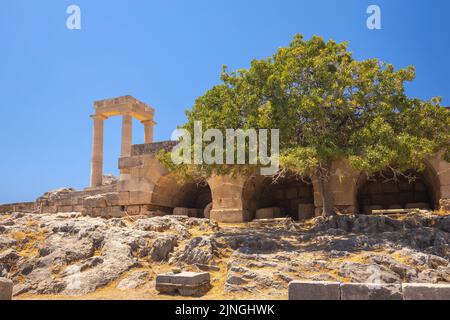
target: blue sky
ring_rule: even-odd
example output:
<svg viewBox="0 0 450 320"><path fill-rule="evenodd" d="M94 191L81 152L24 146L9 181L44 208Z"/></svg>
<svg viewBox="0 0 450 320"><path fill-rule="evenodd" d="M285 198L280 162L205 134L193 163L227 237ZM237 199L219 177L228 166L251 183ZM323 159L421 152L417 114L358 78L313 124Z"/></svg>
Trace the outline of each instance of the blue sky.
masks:
<svg viewBox="0 0 450 320"><path fill-rule="evenodd" d="M417 79L408 88L409 95L427 99L433 96L443 96L445 105L450 105L450 27L448 23L450 12L450 1L385 0L291 0L268 1L240 0L94 0L40 0L1 0L0 7L0 111L1 118L0 203L33 200L47 190L67 186L83 189L89 182L92 130L91 115L94 100L130 94L156 108L155 140L167 140L176 126L185 120L184 110L192 105L196 98L217 82L223 63L233 69L247 67L253 58L263 58L273 54L278 47L287 45L295 33L302 33L307 39L315 34L341 41L350 41L350 48L358 59L375 57L392 63L398 68L413 65L417 67ZM104 172L118 174L117 163L120 148L120 117L108 119L105 125ZM382 12L382 30L367 30L366 25L368 4L380 5ZM81 9L82 30L66 29L67 7L76 3ZM139 123L134 123L134 143L143 143L143 131Z"/></svg>

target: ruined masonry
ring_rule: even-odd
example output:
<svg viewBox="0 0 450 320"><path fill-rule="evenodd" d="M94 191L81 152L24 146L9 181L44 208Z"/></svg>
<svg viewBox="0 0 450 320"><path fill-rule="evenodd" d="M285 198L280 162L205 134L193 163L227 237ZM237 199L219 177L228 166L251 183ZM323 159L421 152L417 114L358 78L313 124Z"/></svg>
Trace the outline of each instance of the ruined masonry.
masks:
<svg viewBox="0 0 450 320"><path fill-rule="evenodd" d="M174 214L210 218L217 221L232 223L250 221L256 218L274 218L287 216L297 220L310 218L320 213L322 200L315 177L300 180L287 176L273 185L271 178L260 176L243 177L217 176L209 179L206 184L193 183L179 184L165 167L158 162L156 156L160 149L169 150L175 145L174 141L153 142L155 112L153 108L129 95L116 98L94 102L95 113L91 117L93 121L93 137L90 186L82 191L64 189L46 193L35 202L1 205L0 211L23 211L49 213L64 212L82 212L87 215L106 217L120 217L128 215L141 215L156 216ZM390 210L390 212L404 212L414 208L450 211L450 164L443 159L442 154L426 160L426 171L413 173L418 177L414 182L404 180L385 182L382 178L367 179L365 174L355 171L343 160L334 163L331 184L334 205L339 212L346 214L370 214L376 210ZM111 116L122 116L122 130L121 153L118 163L120 174L119 180L106 179L102 172L103 160L103 123ZM144 126L144 145L132 145L132 118L139 120Z"/></svg>

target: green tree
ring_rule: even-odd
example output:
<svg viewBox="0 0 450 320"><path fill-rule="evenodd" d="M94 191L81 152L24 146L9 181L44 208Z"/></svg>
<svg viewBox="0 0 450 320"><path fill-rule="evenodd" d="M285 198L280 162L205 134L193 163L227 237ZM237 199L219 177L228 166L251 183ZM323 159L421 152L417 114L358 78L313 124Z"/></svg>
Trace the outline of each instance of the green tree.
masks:
<svg viewBox="0 0 450 320"><path fill-rule="evenodd" d="M354 59L346 43L326 42L316 35L306 42L301 35L296 35L289 47L280 48L271 58L252 61L250 68L229 72L224 66L221 78L223 83L213 88L197 99L192 109L187 111L188 122L181 127L192 132L194 121L202 121L204 129L213 128L222 129L224 133L226 128L255 128L280 129L281 172L288 171L298 175L317 177L323 197L323 215L335 215L329 183L332 162L339 159L347 159L353 168L372 174L389 168L396 173L402 173L409 169L423 170L425 158L443 149L449 159L449 111L441 106L439 97L428 101L408 98L405 93L405 83L414 80L415 72L413 67L397 70L392 65L373 59L358 61ZM166 154L160 158L173 170L187 176L195 172L199 176L206 177L214 173L241 172L250 173L256 168L249 166L171 166Z"/></svg>

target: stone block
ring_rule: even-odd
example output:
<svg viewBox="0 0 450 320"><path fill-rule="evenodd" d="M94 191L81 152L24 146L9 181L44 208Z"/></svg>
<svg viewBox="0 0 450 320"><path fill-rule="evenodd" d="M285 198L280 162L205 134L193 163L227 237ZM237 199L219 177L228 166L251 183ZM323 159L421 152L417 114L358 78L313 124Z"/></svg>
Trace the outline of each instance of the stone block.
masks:
<svg viewBox="0 0 450 320"><path fill-rule="evenodd" d="M78 204L78 198L72 197L64 197L66 198L62 198L55 200L55 205L60 206L72 206Z"/></svg>
<svg viewBox="0 0 450 320"><path fill-rule="evenodd" d="M109 194L105 194L105 196L106 202L108 206L115 206L119 205L119 194L117 193L107 193Z"/></svg>
<svg viewBox="0 0 450 320"><path fill-rule="evenodd" d="M132 206L127 206L126 209L126 213L129 215L138 215L142 212L140 212L141 206L135 205L137 206L130 205Z"/></svg>
<svg viewBox="0 0 450 320"><path fill-rule="evenodd" d="M118 195L118 204L121 205L129 205L130 203L130 199L129 192L119 192Z"/></svg>
<svg viewBox="0 0 450 320"><path fill-rule="evenodd" d="M91 197L86 197L83 202L83 206L87 207L102 208L106 208L107 206L106 199L104 195L100 194L101 195L89 196Z"/></svg>
<svg viewBox="0 0 450 320"><path fill-rule="evenodd" d="M135 167L141 167L143 164L142 158L138 156L133 156L135 157L129 157L119 158L119 168L120 170L125 169L127 169Z"/></svg>
<svg viewBox="0 0 450 320"><path fill-rule="evenodd" d="M57 211L58 211L56 206L42 206L40 211L41 213L45 213L50 214L57 213Z"/></svg>
<svg viewBox="0 0 450 320"><path fill-rule="evenodd" d="M450 198L450 185L444 185L442 186L441 187L441 196L443 199L447 199Z"/></svg>
<svg viewBox="0 0 450 320"><path fill-rule="evenodd" d="M340 287L341 289L341 300L403 300L402 289L401 284L384 284L362 283L342 283Z"/></svg>
<svg viewBox="0 0 450 320"><path fill-rule="evenodd" d="M277 218L281 216L281 209L277 207L273 207L269 208L263 208L256 210L255 220L256 219L270 219Z"/></svg>
<svg viewBox="0 0 450 320"><path fill-rule="evenodd" d="M141 205L145 204L149 204L151 199L151 193L140 191L133 191L129 193L130 197L129 200L130 204L141 204Z"/></svg>
<svg viewBox="0 0 450 320"><path fill-rule="evenodd" d="M83 212L83 208L85 208L81 205L76 205L74 206L73 207L73 212Z"/></svg>
<svg viewBox="0 0 450 320"><path fill-rule="evenodd" d="M173 209L173 215L178 215L190 217L199 217L199 211L201 211L200 209L192 208L187 208L177 207Z"/></svg>
<svg viewBox="0 0 450 320"><path fill-rule="evenodd" d="M58 212L62 212L64 213L69 212L73 212L73 206L69 205L70 206L60 206L57 208Z"/></svg>
<svg viewBox="0 0 450 320"><path fill-rule="evenodd" d="M289 283L289 300L340 300L340 282L325 282L303 281L293 281Z"/></svg>
<svg viewBox="0 0 450 320"><path fill-rule="evenodd" d="M3 301L8 300L12 300L13 287L13 283L11 280L4 278L0 278L0 300Z"/></svg>
<svg viewBox="0 0 450 320"><path fill-rule="evenodd" d="M110 216L112 217L119 218L124 216L125 214L125 212L123 211L121 206L114 206L110 208Z"/></svg>
<svg viewBox="0 0 450 320"><path fill-rule="evenodd" d="M312 218L314 217L315 209L315 208L314 204L299 204L298 207L298 219L300 220Z"/></svg>
<svg viewBox="0 0 450 320"><path fill-rule="evenodd" d="M418 202L420 203L408 203L405 205L405 209L422 209L426 210L430 209L430 204L428 203L422 202Z"/></svg>
<svg viewBox="0 0 450 320"><path fill-rule="evenodd" d="M450 284L438 284L420 283L414 284L416 283L404 283L402 286L404 300L450 300Z"/></svg>
<svg viewBox="0 0 450 320"><path fill-rule="evenodd" d="M174 294L178 293L183 296L200 296L206 293L210 288L210 274L206 272L201 273L191 272L182 272L178 273L171 273L161 274L157 275L156 280L156 289L161 293L170 294Z"/></svg>
<svg viewBox="0 0 450 320"><path fill-rule="evenodd" d="M92 216L97 217L109 217L110 212L110 208L92 208Z"/></svg>
<svg viewBox="0 0 450 320"><path fill-rule="evenodd" d="M250 216L248 212L244 210L238 209L212 209L210 213L210 219L214 221L225 223L238 223L245 222L249 221Z"/></svg>

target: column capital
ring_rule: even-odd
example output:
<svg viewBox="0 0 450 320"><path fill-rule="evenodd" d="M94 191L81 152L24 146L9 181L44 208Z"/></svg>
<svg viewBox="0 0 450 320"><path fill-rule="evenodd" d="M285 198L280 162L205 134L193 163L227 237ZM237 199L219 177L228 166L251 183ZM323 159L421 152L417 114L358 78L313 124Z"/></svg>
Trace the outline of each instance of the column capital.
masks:
<svg viewBox="0 0 450 320"><path fill-rule="evenodd" d="M100 114L96 114L89 116L94 120L106 120L108 117L104 115Z"/></svg>
<svg viewBox="0 0 450 320"><path fill-rule="evenodd" d="M156 125L157 123L152 119L148 120L143 120L142 119L141 124L146 125Z"/></svg>

